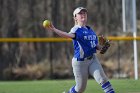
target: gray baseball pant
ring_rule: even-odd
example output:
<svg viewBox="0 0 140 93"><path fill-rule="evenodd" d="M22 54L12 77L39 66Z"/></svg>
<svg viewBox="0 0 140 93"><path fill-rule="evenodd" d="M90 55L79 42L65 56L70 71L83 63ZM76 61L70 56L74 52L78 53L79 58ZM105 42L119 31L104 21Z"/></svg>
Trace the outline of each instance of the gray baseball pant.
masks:
<svg viewBox="0 0 140 93"><path fill-rule="evenodd" d="M75 90L79 93L83 93L86 88L87 82L87 81L89 74L94 77L94 78L98 84L102 84L107 81L108 81L108 79L105 74L101 65L99 62L98 57L97 59L96 55L93 55L93 58L89 60L85 59L87 60L81 61L77 61L77 58L73 58L72 61L73 72L75 77L76 87L75 85Z"/></svg>

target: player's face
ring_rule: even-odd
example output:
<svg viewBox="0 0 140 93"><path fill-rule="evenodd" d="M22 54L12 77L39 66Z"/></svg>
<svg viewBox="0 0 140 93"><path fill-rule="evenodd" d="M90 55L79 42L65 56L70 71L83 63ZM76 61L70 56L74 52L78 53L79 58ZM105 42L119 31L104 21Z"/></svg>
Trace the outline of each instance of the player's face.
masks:
<svg viewBox="0 0 140 93"><path fill-rule="evenodd" d="M75 18L79 24L80 23L82 22L83 24L83 22L86 23L87 21L87 12L85 10L81 10L78 14L76 14Z"/></svg>

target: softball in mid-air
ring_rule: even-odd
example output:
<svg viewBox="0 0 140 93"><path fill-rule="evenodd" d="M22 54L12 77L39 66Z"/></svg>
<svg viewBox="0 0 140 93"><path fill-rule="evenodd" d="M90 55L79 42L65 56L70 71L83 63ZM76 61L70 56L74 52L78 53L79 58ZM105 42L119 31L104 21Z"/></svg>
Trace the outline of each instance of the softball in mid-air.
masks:
<svg viewBox="0 0 140 93"><path fill-rule="evenodd" d="M48 20L44 20L43 25L44 28L48 28L51 24L52 23Z"/></svg>

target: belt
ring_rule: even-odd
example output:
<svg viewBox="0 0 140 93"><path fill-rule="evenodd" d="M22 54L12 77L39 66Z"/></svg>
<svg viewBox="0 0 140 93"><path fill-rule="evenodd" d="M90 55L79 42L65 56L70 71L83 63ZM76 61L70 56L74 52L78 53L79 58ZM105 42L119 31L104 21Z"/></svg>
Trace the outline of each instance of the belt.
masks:
<svg viewBox="0 0 140 93"><path fill-rule="evenodd" d="M78 61L90 60L93 58L93 54L92 56L89 56L85 58L77 58L77 62Z"/></svg>

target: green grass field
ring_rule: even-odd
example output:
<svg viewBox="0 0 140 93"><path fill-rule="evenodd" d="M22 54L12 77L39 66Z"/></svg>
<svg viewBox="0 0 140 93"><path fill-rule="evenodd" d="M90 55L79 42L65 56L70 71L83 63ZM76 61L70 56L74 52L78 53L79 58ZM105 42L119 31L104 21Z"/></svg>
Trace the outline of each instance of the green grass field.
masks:
<svg viewBox="0 0 140 93"><path fill-rule="evenodd" d="M61 93L65 90L68 90L71 86L75 84L74 80L42 80L40 81L0 81L0 93ZM123 79L113 80L115 79L111 80L110 81L115 89L116 91L116 93L140 93L140 80L135 80ZM85 92L83 93L103 93L102 89L101 89L100 85L99 85L94 81L96 80L88 80L88 84Z"/></svg>

